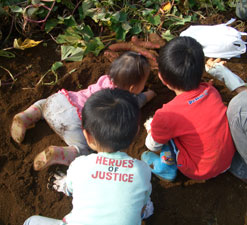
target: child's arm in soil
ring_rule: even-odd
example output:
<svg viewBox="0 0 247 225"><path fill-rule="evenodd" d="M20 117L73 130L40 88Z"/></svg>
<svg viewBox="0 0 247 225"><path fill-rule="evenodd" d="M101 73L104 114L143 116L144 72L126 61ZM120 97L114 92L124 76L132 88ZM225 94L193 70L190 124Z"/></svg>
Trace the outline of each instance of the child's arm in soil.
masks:
<svg viewBox="0 0 247 225"><path fill-rule="evenodd" d="M146 90L148 91L141 92L140 94L136 95L137 103L138 101L139 108L141 108L154 97L156 96L156 93L155 92L151 90Z"/></svg>
<svg viewBox="0 0 247 225"><path fill-rule="evenodd" d="M59 174L54 174L53 177L55 180L53 181L53 185L52 185L54 189L55 190L59 192L61 192L68 196L71 196L72 194L68 189L66 182L66 180L67 176L61 172L57 173Z"/></svg>
<svg viewBox="0 0 247 225"><path fill-rule="evenodd" d="M161 150L164 144L159 143L155 141L154 140L151 134L150 129L146 138L145 143L146 146L149 150L157 152Z"/></svg>
<svg viewBox="0 0 247 225"><path fill-rule="evenodd" d="M148 90L142 93L146 96L146 101L148 102L154 98L157 94L152 90L148 89L150 90Z"/></svg>

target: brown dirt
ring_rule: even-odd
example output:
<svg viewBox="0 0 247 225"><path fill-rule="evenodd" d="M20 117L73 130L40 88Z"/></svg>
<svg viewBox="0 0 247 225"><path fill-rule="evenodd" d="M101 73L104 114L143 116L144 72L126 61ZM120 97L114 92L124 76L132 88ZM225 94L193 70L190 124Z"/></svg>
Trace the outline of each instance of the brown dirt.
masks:
<svg viewBox="0 0 247 225"><path fill-rule="evenodd" d="M51 171L57 168L67 169L65 167L53 166L40 172L35 172L32 167L34 156L49 145L60 145L64 144L59 138L48 126L44 121L38 122L36 126L27 132L24 142L18 146L10 137L9 129L13 116L26 108L35 101L46 97L62 88L70 90L79 90L96 81L98 77L106 73L109 67L109 61L102 55L97 57L91 56L86 57L82 62L76 62L66 63L64 67L58 70L60 82L54 86L39 86L35 88L35 84L39 81L41 75L47 71L55 61L60 60L59 49L52 41L47 41L47 48L41 44L35 48L22 51L15 51L16 59L9 59L1 58L0 65L8 69L14 75L18 75L17 80L13 86L6 84L10 77L5 71L0 68L0 75L3 85L0 89L0 186L0 225L18 225L23 224L24 220L34 214L38 214L60 219L71 210L71 198L65 196L52 190L47 189L47 180ZM247 185L227 172L203 183L197 183L180 174L172 184L165 183L152 176L153 187L152 198L155 208L154 215L142 223L148 225L228 225L242 225L247 224ZM154 114L155 110L173 98L174 94L161 84L157 77L157 71L153 71L146 85L157 92L157 97L142 109L142 122ZM142 126L139 134L127 152L132 156L138 158L145 149L144 143L146 134L144 127ZM227 66L247 81L246 73L247 68L245 55L240 59L231 59ZM230 93L221 82L215 82L216 87L222 95L223 101L227 104L234 94ZM214 24L228 21L225 17L217 16L203 22L207 24ZM47 83L53 79L53 75L49 74L46 79ZM208 81L210 77L204 73L203 81ZM77 70L69 74L72 69Z"/></svg>

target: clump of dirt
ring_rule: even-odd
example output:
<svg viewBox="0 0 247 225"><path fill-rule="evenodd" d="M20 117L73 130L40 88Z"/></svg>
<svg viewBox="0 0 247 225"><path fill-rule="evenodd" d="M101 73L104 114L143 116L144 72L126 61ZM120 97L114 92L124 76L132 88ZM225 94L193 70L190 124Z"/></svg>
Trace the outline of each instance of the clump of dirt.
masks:
<svg viewBox="0 0 247 225"><path fill-rule="evenodd" d="M108 72L110 62L102 55L96 57L91 55L78 62L66 63L64 67L58 70L59 80L58 85L52 86L36 85L41 77L51 66L54 62L60 60L60 49L51 41L47 41L47 47L40 45L34 48L23 51L15 50L16 59L1 59L1 65L9 70L12 74L17 75L17 81L10 86L8 74L4 70L0 70L1 78L3 85L0 89L0 195L0 225L14 225L21 224L30 216L36 214L60 219L71 210L71 198L47 188L47 181L51 172L58 168L66 170L64 166L53 166L40 172L34 171L32 165L35 155L50 145L64 145L63 141L54 133L44 121L38 122L35 127L28 131L22 144L18 145L11 139L9 129L13 116L41 98L45 98L60 89L77 90L82 89L93 83L102 75ZM247 224L246 204L247 200L247 185L227 172L203 183L194 182L179 173L174 183L164 183L154 176L152 178L153 191L151 196L155 206L154 215L142 223L148 225L173 225L177 224L184 225L211 225L215 224L226 225L240 225ZM145 86L156 91L158 95L142 109L142 123L165 103L171 100L176 95L161 84L157 76L157 71L153 70ZM146 131L142 125L138 136L128 150L128 154L139 159L142 152L146 150L145 143ZM246 54L239 59L232 59L226 64L232 71L238 74L247 82L246 71L247 71ZM221 95L226 106L235 93L230 93L221 82L215 81L215 86ZM213 17L214 24L229 21L219 15L218 19ZM49 83L54 77L49 73L45 79ZM205 73L203 77L203 81L208 81L211 77ZM209 20L204 23L211 24Z"/></svg>

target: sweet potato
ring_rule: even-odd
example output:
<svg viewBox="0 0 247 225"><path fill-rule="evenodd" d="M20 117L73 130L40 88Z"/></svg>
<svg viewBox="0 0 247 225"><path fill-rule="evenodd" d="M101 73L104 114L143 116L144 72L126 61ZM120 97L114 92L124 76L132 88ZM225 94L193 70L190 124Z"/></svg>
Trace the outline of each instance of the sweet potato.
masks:
<svg viewBox="0 0 247 225"><path fill-rule="evenodd" d="M108 47L108 48L113 51L117 51L115 52L122 51L131 51L131 49L133 45L132 43L124 42L120 42L112 44Z"/></svg>
<svg viewBox="0 0 247 225"><path fill-rule="evenodd" d="M104 56L111 62L115 60L115 59L119 57L120 54L118 52L110 51L112 50L107 50L104 52Z"/></svg>
<svg viewBox="0 0 247 225"><path fill-rule="evenodd" d="M135 45L149 49L159 49L160 47L161 46L157 43L155 43L147 41L140 41L140 40L134 43L137 44Z"/></svg>
<svg viewBox="0 0 247 225"><path fill-rule="evenodd" d="M138 37L134 35L134 36L131 37L131 42L135 42L138 41Z"/></svg>
<svg viewBox="0 0 247 225"><path fill-rule="evenodd" d="M165 44L165 40L161 38L158 34L154 33L150 33L149 36L149 38L150 42L155 43L160 45L160 47L164 45Z"/></svg>
<svg viewBox="0 0 247 225"><path fill-rule="evenodd" d="M109 48L110 50L118 52L119 51L133 51L137 52L141 54L147 58L152 60L155 61L156 61L156 59L155 55L148 50L142 47L138 46L133 43L129 42L128 43L124 42L120 42L122 43L116 43L109 46Z"/></svg>
<svg viewBox="0 0 247 225"><path fill-rule="evenodd" d="M133 45L131 49L131 50L139 53L145 56L145 57L154 61L156 61L156 59L155 55L148 50L142 47L141 47L134 45Z"/></svg>
<svg viewBox="0 0 247 225"><path fill-rule="evenodd" d="M157 61L152 61L154 60L149 59L149 63L152 69L158 69L158 65Z"/></svg>
<svg viewBox="0 0 247 225"><path fill-rule="evenodd" d="M158 57L159 55L157 51L155 50L150 50L148 51L154 55L154 56Z"/></svg>
<svg viewBox="0 0 247 225"><path fill-rule="evenodd" d="M142 47L149 49L159 49L160 47L160 45L156 43L154 43L150 41L143 41L137 38L137 36L132 36L131 41L132 42L136 45Z"/></svg>

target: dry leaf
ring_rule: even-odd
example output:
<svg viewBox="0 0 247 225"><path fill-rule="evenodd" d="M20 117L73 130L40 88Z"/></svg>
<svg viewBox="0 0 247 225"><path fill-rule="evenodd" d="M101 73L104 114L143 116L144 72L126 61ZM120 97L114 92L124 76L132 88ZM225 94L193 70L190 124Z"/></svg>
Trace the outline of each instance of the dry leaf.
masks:
<svg viewBox="0 0 247 225"><path fill-rule="evenodd" d="M27 48L31 48L37 46L38 44L42 42L43 41L36 41L26 38L28 39L26 39L22 42L21 38L17 39L14 39L13 47L17 49L25 50Z"/></svg>
<svg viewBox="0 0 247 225"><path fill-rule="evenodd" d="M173 5L169 2L165 3L162 7L162 10L165 12L169 12L171 10L172 6Z"/></svg>

